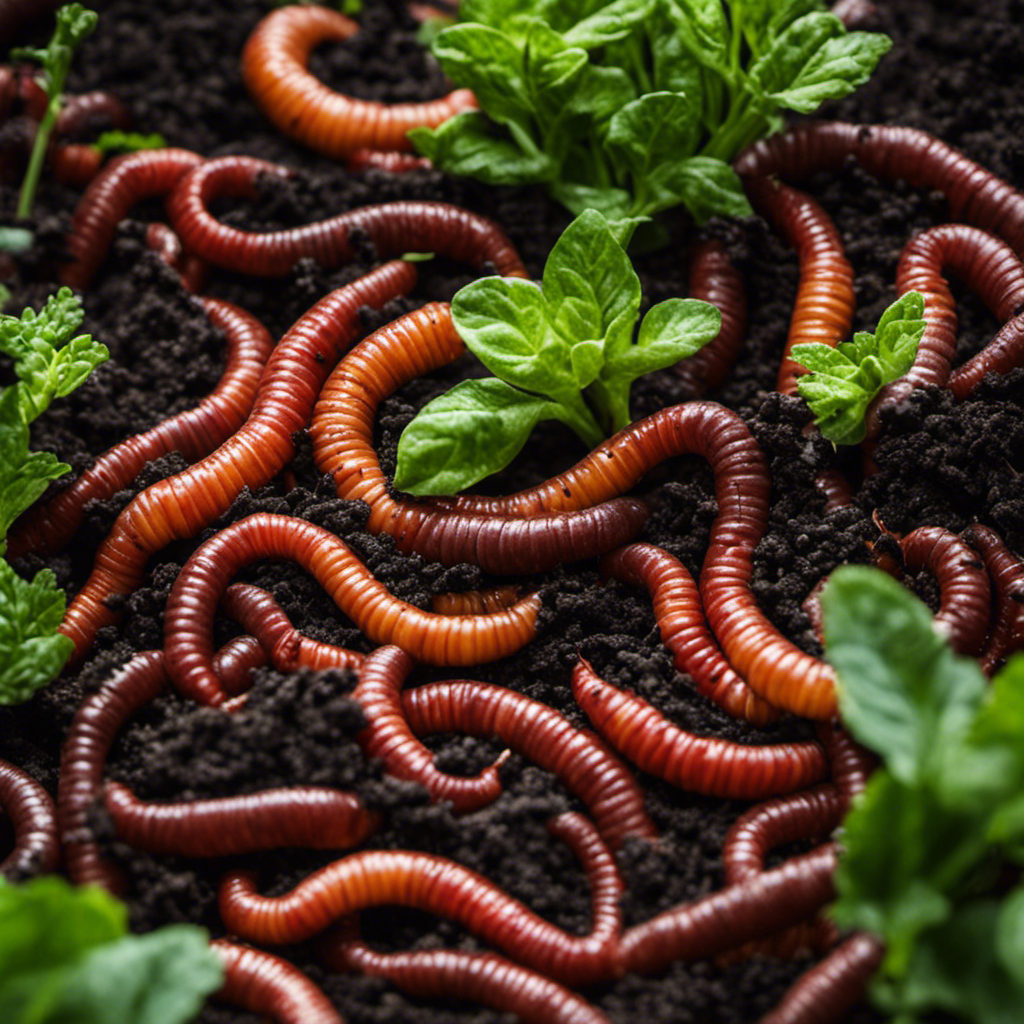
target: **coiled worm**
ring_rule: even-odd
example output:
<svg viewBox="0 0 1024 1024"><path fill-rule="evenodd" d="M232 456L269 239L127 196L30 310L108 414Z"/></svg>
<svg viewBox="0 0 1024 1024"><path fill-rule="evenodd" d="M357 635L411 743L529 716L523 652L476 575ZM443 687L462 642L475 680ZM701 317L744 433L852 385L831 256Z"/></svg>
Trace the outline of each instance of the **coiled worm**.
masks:
<svg viewBox="0 0 1024 1024"><path fill-rule="evenodd" d="M0 758L0 810L10 822L14 833L14 846L0 862L0 879L17 882L38 875L55 871L60 864L61 854L54 801L44 787L23 770Z"/></svg>

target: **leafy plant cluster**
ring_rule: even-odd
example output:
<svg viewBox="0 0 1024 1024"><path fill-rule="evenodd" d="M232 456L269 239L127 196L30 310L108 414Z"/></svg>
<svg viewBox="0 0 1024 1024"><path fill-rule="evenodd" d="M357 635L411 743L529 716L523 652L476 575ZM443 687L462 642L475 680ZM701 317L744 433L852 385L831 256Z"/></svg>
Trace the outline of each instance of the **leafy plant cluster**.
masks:
<svg viewBox="0 0 1024 1024"><path fill-rule="evenodd" d="M899 1024L912 1024L936 1008L958 1014L974 1024L1014 1024L1024 1008L1024 886L1019 877L1024 861L1024 656L1014 657L989 685L975 661L957 656L934 628L931 610L880 570L849 566L836 569L822 596L827 657L837 670L842 718L852 735L881 755L883 763L845 820L833 918L842 926L869 930L885 939L887 954L871 988L875 1002Z"/></svg>
<svg viewBox="0 0 1024 1024"><path fill-rule="evenodd" d="M919 343L925 329L924 298L918 291L908 291L882 313L874 332L856 332L852 341L839 343L835 348L819 343L796 345L791 351L791 358L812 372L798 380L797 389L815 415L815 421L824 436L836 444L850 445L859 443L866 437L865 417L871 403L883 386L905 375L913 364Z"/></svg>
<svg viewBox="0 0 1024 1024"><path fill-rule="evenodd" d="M451 304L452 318L459 335L494 377L464 381L425 406L403 432L399 444L395 486L415 494L454 493L505 467L522 448L534 427L543 420L558 420L572 428L590 448L629 423L629 391L634 378L668 366L693 353L718 333L722 316L715 306L699 300L668 299L650 308L633 337L642 299L639 279L621 243L632 224L611 225L593 209L578 216L551 249L540 284L520 279L493 277L477 280L456 293Z"/></svg>
<svg viewBox="0 0 1024 1024"><path fill-rule="evenodd" d="M92 370L109 357L106 347L88 335L74 336L83 319L80 302L67 287L61 289L38 314L27 308L20 317L0 313L0 352L11 359L17 382L0 390L0 555L6 550L6 534L14 520L44 492L50 482L71 470L50 452L31 451L29 424L47 408L53 399L65 396L82 384ZM5 560L0 559L0 704L25 700L38 688L56 677L70 654L73 642L55 632L64 614L65 600L50 569L40 570L31 581L22 580Z"/></svg>
<svg viewBox="0 0 1024 1024"><path fill-rule="evenodd" d="M221 986L224 974L218 957L210 950L205 930L191 925L171 925L141 936L128 934L126 907L97 886L74 888L57 876L45 876L17 886L0 881L0 1018L7 1024L184 1024L194 1018L206 996Z"/></svg>
<svg viewBox="0 0 1024 1024"><path fill-rule="evenodd" d="M747 216L751 210L730 161L748 144L782 125L781 110L810 113L827 100L845 96L867 79L892 42L881 33L850 32L816 0L462 0L456 24L436 34L431 48L451 81L474 91L482 112L463 112L434 129L418 128L409 134L417 148L443 170L497 184L543 183L551 196L576 214L593 207L612 219L650 215L682 203L699 223L715 214Z"/></svg>

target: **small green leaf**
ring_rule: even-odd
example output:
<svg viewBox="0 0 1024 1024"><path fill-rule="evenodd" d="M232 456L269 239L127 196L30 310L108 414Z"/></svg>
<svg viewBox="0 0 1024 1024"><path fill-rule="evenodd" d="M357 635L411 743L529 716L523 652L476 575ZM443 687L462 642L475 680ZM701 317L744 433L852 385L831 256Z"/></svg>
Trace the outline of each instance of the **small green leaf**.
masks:
<svg viewBox="0 0 1024 1024"><path fill-rule="evenodd" d="M592 210L599 212L611 223L631 219L632 199L629 192L625 189L609 187L594 187L568 182L552 182L546 187L552 197L578 216Z"/></svg>
<svg viewBox="0 0 1024 1024"><path fill-rule="evenodd" d="M146 133L126 132L118 130L112 130L101 133L93 144L98 149L104 154L117 153L128 153L146 150L163 148L167 146L166 138L158 133Z"/></svg>
<svg viewBox="0 0 1024 1024"><path fill-rule="evenodd" d="M1003 966L1015 980L1018 986L1024 989L1024 888L1018 886L1003 902L998 914L996 929L996 949Z"/></svg>
<svg viewBox="0 0 1024 1024"><path fill-rule="evenodd" d="M656 176L656 192L676 195L678 199L689 211L699 226L713 216L749 217L753 213L739 177L729 164L719 159L703 156L693 156L674 164L662 165Z"/></svg>
<svg viewBox="0 0 1024 1024"><path fill-rule="evenodd" d="M690 53L703 64L724 74L728 74L728 43L731 34L720 0L671 0L667 7L678 32Z"/></svg>
<svg viewBox="0 0 1024 1024"><path fill-rule="evenodd" d="M504 468L522 448L534 427L543 419L557 417L552 403L514 388L500 380L488 378L462 382L424 407L403 431L398 446L395 487L416 495L453 494Z"/></svg>
<svg viewBox="0 0 1024 1024"><path fill-rule="evenodd" d="M665 368L693 354L719 334L722 313L710 303L691 299L667 299L651 308L641 323L636 343L609 358L606 378L622 375L631 381L640 375Z"/></svg>
<svg viewBox="0 0 1024 1024"><path fill-rule="evenodd" d="M589 50L608 45L624 38L638 25L649 17L658 0L612 0L587 17L578 21L563 33L567 44Z"/></svg>
<svg viewBox="0 0 1024 1024"><path fill-rule="evenodd" d="M18 254L26 252L31 248L34 240L33 231L23 228L0 226L0 251Z"/></svg>
<svg viewBox="0 0 1024 1024"><path fill-rule="evenodd" d="M943 747L961 747L986 689L985 679L976 662L956 656L934 628L932 612L903 586L879 570L858 566L843 566L834 571L821 596L827 658L837 671L840 707L844 723L854 736L881 754L894 777L909 786L931 776Z"/></svg>
<svg viewBox="0 0 1024 1024"><path fill-rule="evenodd" d="M604 344L599 340L585 340L574 345L571 350L571 363L578 388L582 391L596 379L604 363Z"/></svg>

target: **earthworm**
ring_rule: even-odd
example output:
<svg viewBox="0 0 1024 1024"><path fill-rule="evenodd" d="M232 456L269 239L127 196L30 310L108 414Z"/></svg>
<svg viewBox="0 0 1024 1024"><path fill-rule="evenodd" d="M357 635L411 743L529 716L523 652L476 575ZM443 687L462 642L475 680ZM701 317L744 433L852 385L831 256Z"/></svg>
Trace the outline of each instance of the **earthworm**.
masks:
<svg viewBox="0 0 1024 1024"><path fill-rule="evenodd" d="M99 172L104 160L104 153L96 146L78 143L57 143L51 149L47 157L53 178L64 184L81 187L89 184Z"/></svg>
<svg viewBox="0 0 1024 1024"><path fill-rule="evenodd" d="M345 165L347 171L355 173L369 169L376 169L391 173L400 173L416 170L428 170L434 167L428 158L401 151L361 148L353 151L347 158Z"/></svg>
<svg viewBox="0 0 1024 1024"><path fill-rule="evenodd" d="M568 844L584 866L592 892L592 928L588 936L572 936L541 918L484 877L448 859L426 853L394 850L358 852L325 866L279 897L259 896L251 872L229 872L221 883L219 903L222 920L230 931L254 941L275 944L298 943L324 930L331 922L372 906L391 905L410 907L452 919L484 941L506 951L514 960L568 985L581 985L608 978L612 972L621 925L619 901L623 887L613 858L587 818L570 812L550 821L549 830Z"/></svg>
<svg viewBox="0 0 1024 1024"><path fill-rule="evenodd" d="M173 586L165 611L165 645L169 675L179 689L201 703L220 704L225 695L212 669L212 623L216 606L233 575L244 566L265 557L293 560L314 576L334 602L375 643L396 643L419 661L440 665L479 664L499 659L520 649L535 636L535 621L542 601L538 593L527 596L508 609L481 616L440 616L423 611L392 596L382 584L376 580L342 540L319 526L285 515L259 513L229 525L199 546L189 559Z"/></svg>
<svg viewBox="0 0 1024 1024"><path fill-rule="evenodd" d="M953 218L987 230L1006 240L1018 255L1024 257L1024 196L1003 180L926 131L900 126L851 124L844 122L812 121L792 126L785 131L756 142L737 158L733 167L745 178L775 174L788 179L805 177L820 170L838 170L848 156L854 156L869 173L883 180L903 179L914 187L938 190L945 195Z"/></svg>
<svg viewBox="0 0 1024 1024"><path fill-rule="evenodd" d="M835 898L834 874L837 862L836 846L828 843L806 854L791 858L778 867L689 903L678 906L624 932L619 945L618 966L621 971L654 975L676 960L706 959L756 939L767 937L808 917Z"/></svg>
<svg viewBox="0 0 1024 1024"><path fill-rule="evenodd" d="M948 268L980 297L1000 322L1004 323L1024 308L1024 266L1010 247L990 233L966 224L945 224L925 231L911 239L903 249L897 269L897 290L901 296L912 289L922 294L925 301L924 316L926 327L920 340L912 367L900 380L885 386L873 402L867 417L869 437L879 433L879 411L904 399L914 388L924 385L945 386L950 379L952 362L956 354L957 326L956 301L943 275Z"/></svg>
<svg viewBox="0 0 1024 1024"><path fill-rule="evenodd" d="M833 348L850 334L855 306L853 269L846 257L841 238L832 220L821 206L810 197L777 181L765 178L758 178L745 181L746 192L756 210L768 219L799 256L800 280L775 390L787 395L796 395L798 377L808 371L789 356L792 349L797 344L820 343Z"/></svg>
<svg viewBox="0 0 1024 1024"><path fill-rule="evenodd" d="M345 849L358 844L379 827L380 815L367 809L357 795L325 787L299 786L285 787L244 795L171 804L156 804L139 801L128 787L114 782L106 782L103 801L113 821L118 838L137 849L157 854L172 854L190 857L213 857L289 847L308 847L318 849Z"/></svg>
<svg viewBox="0 0 1024 1024"><path fill-rule="evenodd" d="M759 1024L834 1024L862 998L868 981L884 958L885 948L880 939L868 933L858 932L849 937L823 960L801 976L772 1011L760 1019Z"/></svg>
<svg viewBox="0 0 1024 1024"><path fill-rule="evenodd" d="M131 116L122 102L111 93L99 90L80 94L69 95L64 98L55 126L55 132L59 137L80 135L95 130L97 126L127 131L131 126Z"/></svg>
<svg viewBox="0 0 1024 1024"><path fill-rule="evenodd" d="M434 754L415 738L403 711L401 689L414 665L413 659L397 646L380 647L367 656L360 670L357 685L352 695L364 712L368 724L356 737L367 760L380 759L387 773L401 779L414 781L425 787L433 801L449 801L456 813L470 812L490 804L501 794L503 787L498 772L499 762L486 768L475 777L454 776L437 769L434 764Z"/></svg>
<svg viewBox="0 0 1024 1024"><path fill-rule="evenodd" d="M126 154L111 160L90 184L77 205L72 220L72 228L67 240L68 251L73 260L61 269L60 282L80 291L88 286L106 255L119 225L134 205L144 199L168 194L181 175L203 160L198 154L183 149L165 148Z"/></svg>
<svg viewBox="0 0 1024 1024"><path fill-rule="evenodd" d="M38 875L55 871L60 863L61 855L54 802L45 788L23 770L0 758L0 809L11 823L14 833L14 847L0 863L0 879L19 881Z"/></svg>
<svg viewBox="0 0 1024 1024"><path fill-rule="evenodd" d="M145 238L147 247L156 253L168 266L177 271L185 290L197 294L204 289L209 269L206 263L193 254L186 252L174 231L167 225L160 222L153 222L148 225Z"/></svg>
<svg viewBox="0 0 1024 1024"><path fill-rule="evenodd" d="M66 871L75 885L96 884L112 892L118 892L124 887L120 872L103 858L89 823L90 812L102 793L104 763L120 728L131 716L162 693L167 683L163 651L150 651L138 655L114 674L97 692L86 697L77 709L62 748L58 781L57 822Z"/></svg>
<svg viewBox="0 0 1024 1024"><path fill-rule="evenodd" d="M231 639L217 652L214 661L214 670L220 679L222 687L226 693L235 697L248 689L252 670L267 665L268 657L256 638L251 636L239 636Z"/></svg>
<svg viewBox="0 0 1024 1024"><path fill-rule="evenodd" d="M634 543L616 550L602 560L601 571L623 582L646 588L652 596L654 613L663 643L673 654L675 668L693 677L698 691L732 715L762 726L779 717L778 710L755 694L726 661L707 627L702 610L697 586L689 572L678 559L652 544Z"/></svg>
<svg viewBox="0 0 1024 1024"><path fill-rule="evenodd" d="M988 373L1005 374L1024 363L1024 311L1007 322L981 351L952 372L948 384L950 390L958 401L967 398Z"/></svg>
<svg viewBox="0 0 1024 1024"><path fill-rule="evenodd" d="M76 642L72 662L81 661L98 629L118 620L108 603L133 592L143 580L147 558L173 540L193 537L227 510L245 485L253 489L269 481L294 455L293 433L305 427L319 389L338 356L363 331L358 311L366 304L377 308L411 288L417 276L414 266L394 260L326 296L305 313L281 339L267 363L252 411L246 423L216 451L181 473L161 481L137 495L119 515L109 536L98 550L92 574L68 607L59 630Z"/></svg>
<svg viewBox="0 0 1024 1024"><path fill-rule="evenodd" d="M879 762L875 754L855 741L836 721L818 723L817 734L826 752L830 768L831 780L836 789L844 816L849 809L853 801L864 789L871 774Z"/></svg>
<svg viewBox="0 0 1024 1024"><path fill-rule="evenodd" d="M227 361L223 375L214 390L195 407L163 421L148 431L129 438L103 453L75 482L42 505L35 506L13 529L10 541L12 554L22 554L29 551L51 554L65 546L76 533L84 517L84 506L91 500L105 500L131 483L148 462L174 450L193 463L216 449L243 424L252 407L262 372L275 343L267 329L254 317L241 308L223 300L206 298L199 300L213 325L223 331L227 339Z"/></svg>
<svg viewBox="0 0 1024 1024"><path fill-rule="evenodd" d="M453 615L470 613L477 614L491 612L512 606L519 597L521 588L516 583L467 592L438 594L431 597L431 610L439 614Z"/></svg>
<svg viewBox="0 0 1024 1024"><path fill-rule="evenodd" d="M823 748L816 742L794 742L765 746L745 746L716 738L696 736L672 724L657 710L637 695L621 691L599 677L587 661L580 657L572 676L573 695L599 733L638 768L685 790L711 796L739 799L758 799L801 789L823 778L827 769Z"/></svg>
<svg viewBox="0 0 1024 1024"><path fill-rule="evenodd" d="M959 654L974 655L981 649L988 632L991 604L991 586L984 563L966 542L957 535L940 527L920 527L898 540L905 566L912 571L927 568L934 576L940 587L940 607L933 620Z"/></svg>
<svg viewBox="0 0 1024 1024"><path fill-rule="evenodd" d="M391 534L398 549L448 566L467 561L493 573L543 572L563 563L585 559L618 546L639 532L647 516L646 506L632 499L619 499L571 513L537 511L528 518L468 510L450 513L420 502L399 502L391 497L373 445L373 423L379 402L403 383L448 362L465 347L455 332L447 303L431 303L384 326L353 348L330 374L315 408L310 430L316 464L321 471L331 473L339 497L362 500L372 506L366 529Z"/></svg>
<svg viewBox="0 0 1024 1024"><path fill-rule="evenodd" d="M478 1003L515 1016L523 1024L609 1024L608 1017L578 995L542 974L529 970L495 954L447 950L425 950L401 953L379 954L357 939L333 939L321 945L321 953L329 967L388 979L405 992L418 997Z"/></svg>
<svg viewBox="0 0 1024 1024"><path fill-rule="evenodd" d="M715 238L706 238L697 243L692 253L689 275L689 293L692 298L709 302L718 308L722 317L721 326L717 336L691 356L676 363L672 370L688 386L695 398L715 390L723 384L736 361L746 333L748 318L746 294L741 276L730 260L723 244Z"/></svg>
<svg viewBox="0 0 1024 1024"><path fill-rule="evenodd" d="M528 277L512 242L496 222L471 211L447 203L407 200L361 207L318 222L298 227L258 233L230 227L215 219L209 211L210 202L228 196L255 198L259 175L289 177L293 172L283 166L246 156L224 156L199 164L179 179L166 203L169 220L186 249L212 264L227 270L258 276L282 276L288 274L300 258L311 257L325 268L337 267L355 257L351 236L356 231L368 237L382 258L395 257L407 252L433 252L476 267L493 266L495 272L505 276Z"/></svg>
<svg viewBox="0 0 1024 1024"><path fill-rule="evenodd" d="M830 6L830 13L839 18L848 30L855 29L873 20L877 14L877 6L869 0L837 0Z"/></svg>
<svg viewBox="0 0 1024 1024"><path fill-rule="evenodd" d="M291 963L264 951L243 946L221 939L211 941L210 948L220 957L225 973L224 984L214 997L257 1014L269 1016L278 1024L345 1024L324 993L305 975Z"/></svg>
<svg viewBox="0 0 1024 1024"><path fill-rule="evenodd" d="M486 738L495 737L537 765L557 775L564 785L586 805L601 835L612 849L618 849L630 835L652 840L658 839L658 831L646 812L643 793L629 769L594 734L577 728L552 708L509 689L480 682L460 680L431 683L401 692L401 707L411 730L418 735L452 731Z"/></svg>
<svg viewBox="0 0 1024 1024"><path fill-rule="evenodd" d="M317 6L283 7L264 17L245 43L240 64L243 80L255 103L282 133L331 158L342 159L360 147L389 150L412 150L406 134L411 128L423 126L433 128L462 111L476 109L475 96L467 89L458 89L442 98L424 103L389 104L355 99L334 91L306 70L310 53L318 43L346 40L358 31L358 24L336 11Z"/></svg>
<svg viewBox="0 0 1024 1024"><path fill-rule="evenodd" d="M241 625L259 644L278 671L291 672L301 668L358 670L365 658L361 653L306 637L295 629L287 615L271 594L258 587L246 584L233 584L225 590L220 606L222 611ZM226 689L222 672L217 673L222 676L222 687Z"/></svg>
<svg viewBox="0 0 1024 1024"><path fill-rule="evenodd" d="M972 524L959 535L983 557L996 597L994 624L979 656L980 667L989 675L1008 654L1024 646L1024 564L995 531L980 524Z"/></svg>
<svg viewBox="0 0 1024 1024"><path fill-rule="evenodd" d="M730 828L723 844L722 855L726 885L739 884L765 871L765 857L771 849L797 840L828 836L841 821L843 808L837 789L833 784L823 784L791 795L757 804L739 817Z"/></svg>

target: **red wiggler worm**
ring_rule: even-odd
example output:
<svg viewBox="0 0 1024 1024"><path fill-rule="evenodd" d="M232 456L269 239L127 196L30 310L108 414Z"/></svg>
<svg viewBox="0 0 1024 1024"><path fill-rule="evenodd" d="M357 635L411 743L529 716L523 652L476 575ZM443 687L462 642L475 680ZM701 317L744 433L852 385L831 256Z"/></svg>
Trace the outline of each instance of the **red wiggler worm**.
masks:
<svg viewBox="0 0 1024 1024"><path fill-rule="evenodd" d="M345 1024L324 993L304 974L292 964L264 951L243 946L222 939L211 941L210 946L220 959L225 971L224 984L214 997L257 1014L270 1016L277 1024Z"/></svg>
<svg viewBox="0 0 1024 1024"><path fill-rule="evenodd" d="M146 232L146 246L158 255L168 266L177 271L185 290L197 294L203 290L208 276L209 268L207 264L197 257L185 251L179 238L169 226L160 222L153 222L148 225Z"/></svg>
<svg viewBox="0 0 1024 1024"><path fill-rule="evenodd" d="M778 718L778 710L755 694L733 670L721 653L706 624L696 583L680 561L662 549L648 543L634 543L613 551L602 560L601 571L625 583L646 588L651 595L654 612L663 644L672 652L676 669L692 676L699 692L734 716L760 726Z"/></svg>
<svg viewBox="0 0 1024 1024"><path fill-rule="evenodd" d="M573 936L544 920L482 876L450 860L426 853L403 851L366 851L349 855L313 873L288 892L278 897L259 896L250 872L229 872L220 884L220 914L228 930L253 941L275 944L298 943L321 932L332 922L374 905L408 906L454 920L486 942L506 951L513 959L568 985L580 985L608 978L612 973L621 926L619 901L623 887L613 858L588 820L579 814L561 814L548 828L569 845L584 866L592 892L592 928L587 936Z"/></svg>
<svg viewBox="0 0 1024 1024"><path fill-rule="evenodd" d="M839 825L844 808L834 784L824 784L780 798L757 804L739 817L730 828L723 845L722 856L726 885L739 884L765 871L765 857L772 848L797 840L826 837Z"/></svg>
<svg viewBox="0 0 1024 1024"><path fill-rule="evenodd" d="M281 276L289 273L299 259L310 256L325 268L337 267L353 258L352 233L358 231L370 239L382 259L396 257L408 252L433 252L476 267L492 266L502 276L527 277L527 273L513 244L497 222L457 206L440 202L398 201L349 210L330 219L299 227L259 233L229 227L211 216L209 205L216 199L232 196L255 198L259 175L287 177L294 173L285 167L247 156L226 156L201 163L179 179L167 201L168 219L186 249L213 265L229 270L256 276Z"/></svg>
<svg viewBox="0 0 1024 1024"><path fill-rule="evenodd" d="M454 328L447 303L431 303L382 327L352 349L331 373L316 404L310 429L317 467L332 475L339 497L364 501L372 507L366 529L391 534L399 550L448 565L469 561L492 573L542 572L564 563L588 558L617 546L638 533L647 517L646 505L630 499L618 499L570 513L537 511L528 518L466 509L453 514L420 502L404 502L392 498L373 446L374 418L380 402L403 383L450 361L465 348Z"/></svg>
<svg viewBox="0 0 1024 1024"><path fill-rule="evenodd" d="M994 620L991 630L979 655L979 662L986 674L991 675L998 664L1010 653L1024 647L1024 562L1011 550L994 530L980 524L972 524L959 535L981 555L995 591L996 600Z"/></svg>
<svg viewBox="0 0 1024 1024"><path fill-rule="evenodd" d="M862 999L868 981L884 959L885 947L879 938L861 931L849 937L823 960L801 976L787 992L780 1003L769 1013L761 1018L758 1024L832 1024L844 1018L844 1014Z"/></svg>
<svg viewBox="0 0 1024 1024"><path fill-rule="evenodd" d="M809 196L771 179L755 178L745 182L745 189L755 209L769 220L797 253L800 270L799 285L775 389L786 395L796 395L798 377L806 372L803 366L790 358L790 352L795 345L813 343L825 344L833 348L851 332L855 301L853 268L846 258L841 238L832 220L821 206Z"/></svg>
<svg viewBox="0 0 1024 1024"><path fill-rule="evenodd" d="M433 801L449 801L456 813L470 812L492 803L501 793L503 788L496 765L489 766L474 777L455 776L438 770L434 764L434 755L414 736L403 710L401 688L414 666L413 658L398 647L380 647L367 656L359 672L358 682L352 696L360 704L368 724L356 737L367 760L380 759L387 773L400 779L414 781L425 787Z"/></svg>
<svg viewBox="0 0 1024 1024"><path fill-rule="evenodd" d="M938 190L945 195L953 218L992 232L1005 240L1018 255L1024 257L1024 196L1006 182L929 133L909 127L882 125L860 125L842 122L812 121L792 126L785 131L756 142L737 158L734 167L742 177L777 175L787 179L799 179L818 171L839 169L847 157L853 155L868 172L883 180L903 179L914 187Z"/></svg>
<svg viewBox="0 0 1024 1024"><path fill-rule="evenodd" d="M91 500L105 500L132 482L148 461L177 450L191 463L206 456L231 436L247 420L263 370L275 342L259 320L239 307L220 299L201 299L202 307L213 324L224 332L228 343L228 356L224 372L215 389L195 407L163 421L150 430L119 443L98 458L76 481L43 505L36 505L12 528L9 551L13 557L30 551L52 553L61 549L71 540L84 518L84 506Z"/></svg>
<svg viewBox="0 0 1024 1024"><path fill-rule="evenodd" d="M217 653L214 660L214 669L220 679L222 687L227 694L237 696L247 690L250 684L252 670L266 665L268 660L266 653L256 638L251 636L239 636L233 638L224 644Z"/></svg>
<svg viewBox="0 0 1024 1024"><path fill-rule="evenodd" d="M654 975L676 960L693 960L713 957L756 939L765 938L807 918L835 898L834 874L837 862L836 845L829 843L806 854L791 858L778 867L689 903L666 911L647 921L624 931L619 946L619 970Z"/></svg>
<svg viewBox="0 0 1024 1024"><path fill-rule="evenodd" d="M358 939L333 938L321 945L322 955L331 969L387 978L406 993L419 997L478 1003L515 1016L521 1024L609 1024L609 1018L578 995L542 974L529 970L495 954L447 950L424 950L402 953L379 954Z"/></svg>
<svg viewBox="0 0 1024 1024"><path fill-rule="evenodd" d="M428 158L401 151L361 148L353 151L347 158L345 164L346 170L355 173L369 169L376 169L391 173L401 173L414 170L424 170L431 169L433 165Z"/></svg>
<svg viewBox="0 0 1024 1024"><path fill-rule="evenodd" d="M44 787L23 770L0 758L0 811L9 820L14 832L14 846L0 862L0 879L16 882L38 875L55 871L60 864L61 854L54 801Z"/></svg>
<svg viewBox="0 0 1024 1024"><path fill-rule="evenodd" d="M180 176L203 160L198 154L183 149L165 148L127 154L112 160L90 184L76 207L66 247L73 260L61 269L60 282L80 291L88 286L106 255L119 225L132 207L143 199L168 194Z"/></svg>
<svg viewBox="0 0 1024 1024"><path fill-rule="evenodd" d="M221 601L221 610L241 625L259 644L274 667L280 671L291 672L301 668L358 670L364 660L364 654L335 645L310 639L295 629L287 615L271 594L257 587L246 584L233 584L227 588ZM218 672L225 691L223 672Z"/></svg>
<svg viewBox="0 0 1024 1024"><path fill-rule="evenodd" d="M518 584L509 584L465 592L434 595L431 599L431 608L434 612L447 615L490 612L511 606L519 598L521 589Z"/></svg>
<svg viewBox="0 0 1024 1024"><path fill-rule="evenodd" d="M972 393L988 373L1003 375L1024 363L1024 312L1020 312L1006 323L983 349L952 372L947 385L957 400L962 400Z"/></svg>
<svg viewBox="0 0 1024 1024"><path fill-rule="evenodd" d="M127 131L131 126L131 116L122 102L115 96L108 92L98 90L79 94L71 94L65 96L54 127L55 135L62 138L69 135L78 135L98 128L109 128Z"/></svg>
<svg viewBox="0 0 1024 1024"><path fill-rule="evenodd" d="M226 697L212 668L212 621L218 602L234 574L247 564L266 557L295 561L316 578L326 592L368 638L378 643L395 643L421 662L439 665L471 665L497 660L518 650L534 637L541 598L532 593L508 609L481 616L441 616L421 610L392 596L383 584L376 580L342 540L323 528L290 516L260 513L229 525L205 542L193 553L175 582L165 610L165 644L168 671L176 687L199 702L217 705Z"/></svg>
<svg viewBox="0 0 1024 1024"><path fill-rule="evenodd" d="M657 828L646 813L643 792L627 767L595 735L577 728L552 708L503 687L467 680L430 683L401 693L401 708L412 731L418 735L451 731L485 738L496 737L538 766L554 773L587 807L602 837L614 851L631 835L652 840L659 838Z"/></svg>
<svg viewBox="0 0 1024 1024"><path fill-rule="evenodd" d="M411 150L406 134L413 127L435 127L460 112L477 108L473 93L463 88L431 102L391 104L354 99L329 88L306 69L313 47L327 41L343 41L358 32L358 24L336 11L318 6L292 6L273 11L259 23L242 50L241 67L243 80L255 103L282 133L329 157L341 160L360 147L388 150Z"/></svg>
<svg viewBox="0 0 1024 1024"><path fill-rule="evenodd" d="M676 726L639 696L619 690L599 677L582 657L574 669L572 683L574 697L601 736L639 768L684 790L724 798L757 799L801 789L823 778L827 769L824 751L817 742L796 742L765 746L746 746L715 738L697 736Z"/></svg>
<svg viewBox="0 0 1024 1024"><path fill-rule="evenodd" d="M294 455L293 433L305 427L322 383L339 355L362 331L358 310L365 305L378 307L412 287L417 273L413 266L403 261L390 262L321 299L286 333L267 362L252 412L244 425L216 451L183 472L159 482L137 495L118 517L111 532L98 551L91 576L69 605L59 630L76 642L72 662L81 661L98 629L118 620L108 602L135 590L143 579L147 559L172 540L192 538L227 509L245 486L255 488L270 480Z"/></svg>
<svg viewBox="0 0 1024 1024"><path fill-rule="evenodd" d="M847 731L840 726L837 721L818 723L817 733L828 758L832 783L836 788L844 815L849 809L854 798L863 791L878 762L877 756L854 740Z"/></svg>
<svg viewBox="0 0 1024 1024"><path fill-rule="evenodd" d="M689 293L692 298L709 302L718 308L722 317L720 330L714 338L691 356L674 365L673 371L690 389L695 398L715 390L723 384L736 361L746 333L748 318L746 294L741 276L730 260L723 244L715 238L708 238L699 242L692 251L689 275Z"/></svg>
<svg viewBox="0 0 1024 1024"><path fill-rule="evenodd" d="M95 179L100 170L104 160L104 155L100 149L92 145L77 143L56 143L50 148L47 158L50 170L54 178L62 183L79 187L85 186Z"/></svg>
<svg viewBox="0 0 1024 1024"><path fill-rule="evenodd" d="M171 804L148 803L137 799L129 788L115 782L105 783L104 802L119 839L140 850L158 854L172 854L190 857L212 857L290 847L308 847L318 849L346 849L357 845L380 826L380 816L368 810L356 795L325 787L295 786L236 796Z"/></svg>

